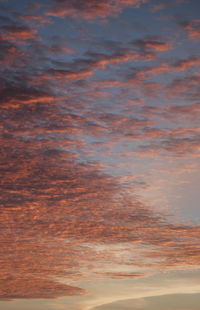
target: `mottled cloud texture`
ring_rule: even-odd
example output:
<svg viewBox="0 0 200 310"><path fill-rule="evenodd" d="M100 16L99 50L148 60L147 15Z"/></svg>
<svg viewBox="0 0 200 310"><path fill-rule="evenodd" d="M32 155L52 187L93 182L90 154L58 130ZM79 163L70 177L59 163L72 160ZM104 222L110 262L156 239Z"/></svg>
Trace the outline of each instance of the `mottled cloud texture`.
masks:
<svg viewBox="0 0 200 310"><path fill-rule="evenodd" d="M144 193L146 189L155 190L149 178L160 171L159 165L162 161L179 165L180 161L195 160L195 167L199 168L200 132L199 72L200 60L197 52L199 33L199 19L195 19L173 22L167 19L158 18L159 10L167 10L164 4L151 6L146 0L84 1L53 0L55 1L42 1L37 5L16 4L12 1L2 2L0 67L1 75L0 79L1 159L1 178L0 237L1 241L0 256L1 267L0 300L52 298L87 294L78 282L85 279L103 277L117 280L142 278L159 270L196 269L199 263L199 224L173 217L173 208L153 207L155 201L147 200ZM132 23L129 15L138 13L143 15L143 26L140 19ZM176 27L177 33L169 35L169 31L158 31L161 27L169 29ZM177 182L187 181L187 175L183 174ZM196 47L193 52L188 47L191 41ZM150 20L145 24L145 13ZM152 168L148 166L153 159ZM180 49L187 51L180 54ZM180 39L177 45L177 35Z"/></svg>
<svg viewBox="0 0 200 310"><path fill-rule="evenodd" d="M136 8L149 0L117 0L111 1L113 0L106 1L104 0L100 2L97 0L86 0L82 1L78 0L73 1L65 0L53 0L52 3L53 8L45 13L48 15L60 17L63 18L67 16L73 16L76 18L94 19L95 18L104 18L117 15L122 12L123 8L130 7Z"/></svg>

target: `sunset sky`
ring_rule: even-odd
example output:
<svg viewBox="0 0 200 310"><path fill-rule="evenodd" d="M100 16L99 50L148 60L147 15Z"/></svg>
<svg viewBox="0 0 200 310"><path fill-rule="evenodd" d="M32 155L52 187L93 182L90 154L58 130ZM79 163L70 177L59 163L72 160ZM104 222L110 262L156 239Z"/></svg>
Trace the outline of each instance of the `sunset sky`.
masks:
<svg viewBox="0 0 200 310"><path fill-rule="evenodd" d="M0 0L0 43L1 159L0 253L0 310L199 310L200 294L200 101L200 0L98 0Z"/></svg>

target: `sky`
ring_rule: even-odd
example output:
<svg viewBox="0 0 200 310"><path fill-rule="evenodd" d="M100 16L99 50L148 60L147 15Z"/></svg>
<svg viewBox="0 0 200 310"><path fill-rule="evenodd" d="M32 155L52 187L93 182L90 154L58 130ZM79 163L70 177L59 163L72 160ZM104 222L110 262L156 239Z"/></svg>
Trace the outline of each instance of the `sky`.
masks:
<svg viewBox="0 0 200 310"><path fill-rule="evenodd" d="M29 0L0 0L0 88L1 152L0 261L0 309L8 310L198 310L200 302L200 210L199 206L200 162L200 7L199 0Z"/></svg>

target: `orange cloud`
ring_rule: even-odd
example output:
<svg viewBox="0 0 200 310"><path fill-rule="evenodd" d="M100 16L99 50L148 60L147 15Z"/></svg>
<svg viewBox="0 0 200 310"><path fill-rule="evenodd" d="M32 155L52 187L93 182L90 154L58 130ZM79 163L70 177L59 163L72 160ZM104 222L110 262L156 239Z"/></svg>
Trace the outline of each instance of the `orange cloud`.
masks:
<svg viewBox="0 0 200 310"><path fill-rule="evenodd" d="M199 40L200 38L200 21L199 19L195 19L195 20L181 22L180 24L183 29L186 33L188 37L188 39L195 40Z"/></svg>
<svg viewBox="0 0 200 310"><path fill-rule="evenodd" d="M183 105L177 106L179 105L173 106L171 106L167 107L167 112L171 114L173 116L174 114L174 117L178 115L180 116L181 115L186 117L195 116L199 117L198 116L200 112L200 103L192 103L194 104L187 105Z"/></svg>
<svg viewBox="0 0 200 310"><path fill-rule="evenodd" d="M171 228L166 235L166 242L164 239L163 245L160 249L147 254L148 257L158 259L158 261L152 265L160 266L160 268L173 269L181 269L187 266L192 268L193 267L197 267L199 263L200 253L200 249L198 241L199 227L194 228L185 226L186 227L171 227ZM177 242L172 242L173 236L177 238ZM162 246L162 241L161 244Z"/></svg>
<svg viewBox="0 0 200 310"><path fill-rule="evenodd" d="M1 278L0 283L0 300L9 300L11 301L17 299L43 299L45 298L50 299L65 296L78 295L83 294L84 290L71 286L54 281L29 276L29 277L20 276L19 274L15 275L12 274L10 277L8 274L7 278Z"/></svg>
<svg viewBox="0 0 200 310"><path fill-rule="evenodd" d="M170 153L170 156L199 155L199 129L174 128L161 128L156 118L173 120L174 114L176 121L181 116L197 116L199 111L199 103L179 106L160 105L155 107L146 104L144 95L150 100L164 89L165 85L155 81L143 81L156 75L186 69L199 64L198 58L190 58L170 66L164 61L158 65L141 68L139 62L155 60L155 52L166 51L173 47L168 43L159 38L140 40L132 49L130 42L124 45L113 41L96 53L98 45L81 56L73 55L61 55L75 52L63 44L60 38L53 37L49 44L39 41L36 30L15 21L12 14L12 19L3 19L3 54L1 85L1 118L2 122L1 153L1 198L0 217L2 224L0 228L1 254L1 281L0 298L6 300L21 298L54 298L85 293L81 288L64 284L85 277L94 276L98 273L116 279L144 277L144 272L123 272L122 265L152 268L153 258L164 269L185 264L186 268L195 267L198 259L198 246L199 226L192 227L171 223L169 218L163 213L158 214L140 201L137 195L138 188L142 189L149 184L135 180L130 190L129 176L123 175L117 177L104 171L108 168L114 172L113 154L121 156L122 161L127 149L121 154L121 147L145 154ZM54 1L55 10L45 14L63 17L68 16L88 18L104 18L118 14L126 7L134 7L146 1L127 0L111 1L86 1L79 1ZM188 95L192 98L197 98L198 76L178 78L170 83L166 90L173 96ZM45 19L31 15L19 15L16 17L28 24L47 23ZM115 263L117 272L106 272L104 267L109 265L111 261ZM115 247L127 244L127 250L123 253L120 248L120 258ZM133 70L133 79L129 78L129 71ZM148 255L144 255L140 253L141 247ZM145 139L150 139L149 145L144 144ZM104 155L110 164L104 164ZM186 250L180 250L179 245L185 246ZM123 69L115 65L124 63ZM139 259L133 260L137 252ZM95 72L98 79L92 79ZM109 91L100 89L110 87ZM101 80L103 75L107 80ZM137 144L132 143L135 138ZM116 76L112 78L113 71Z"/></svg>
<svg viewBox="0 0 200 310"><path fill-rule="evenodd" d="M190 57L190 58L183 60L177 62L174 66L175 69L178 70L186 70L191 67L194 66L199 66L200 64L200 58L198 57Z"/></svg>
<svg viewBox="0 0 200 310"><path fill-rule="evenodd" d="M162 154L167 152L172 154L172 155L177 157L182 156L189 155L199 157L200 143L200 141L198 135L184 137L177 137L172 135L172 137L168 136L169 137L165 136L163 140L154 142L146 145L141 145L139 149L141 153L146 156L151 156L157 154Z"/></svg>
<svg viewBox="0 0 200 310"><path fill-rule="evenodd" d="M121 272L108 272L104 274L101 273L101 276L110 277L108 278L117 279L133 278L139 278L144 277L148 274L143 273L139 273L135 272L137 273Z"/></svg>
<svg viewBox="0 0 200 310"><path fill-rule="evenodd" d="M92 53L89 58L85 59L85 58L78 59L68 65L70 69L50 69L46 72L38 77L39 79L48 80L56 79L61 80L79 80L87 78L92 76L98 70L108 70L110 65L114 65L119 64L124 62L128 62L132 60L147 61L151 60L155 56L150 53L143 53L133 50L129 49L125 49L123 52L117 51L109 55L108 54L104 54ZM119 85L119 82L115 81L113 86ZM100 82L100 84L104 82ZM68 49L63 49L66 50Z"/></svg>
<svg viewBox="0 0 200 310"><path fill-rule="evenodd" d="M77 52L74 49L64 45L54 44L50 47L50 53L52 53L54 55L61 53L70 54L74 54Z"/></svg>
<svg viewBox="0 0 200 310"><path fill-rule="evenodd" d="M41 24L42 26L42 24L51 23L51 20L43 16L37 15L20 14L15 13L14 15L24 22L29 23L33 23L37 24L37 26Z"/></svg>
<svg viewBox="0 0 200 310"><path fill-rule="evenodd" d="M19 49L17 47L2 40L1 43L2 52L2 56L0 62L1 66L4 67L12 67L14 68L19 67L19 66L22 62L28 55Z"/></svg>
<svg viewBox="0 0 200 310"><path fill-rule="evenodd" d="M34 29L29 28L25 26L12 25L8 26L4 26L3 29L4 30L3 39L15 42L19 42L28 40L32 39L37 40L39 39L37 35L37 31Z"/></svg>
<svg viewBox="0 0 200 310"><path fill-rule="evenodd" d="M52 76L57 79L71 79L76 80L83 79L89 77L93 75L93 71L87 70L81 70L78 72L73 72L69 70L51 70L50 73L52 73ZM46 78L47 79L51 79L51 75L47 75ZM41 76L41 78L45 78L45 76Z"/></svg>
<svg viewBox="0 0 200 310"><path fill-rule="evenodd" d="M199 76L194 74L195 75L192 75L187 77L176 79L173 81L171 83L167 88L166 91L166 95L170 98L174 96L178 96L183 98L183 97L187 99L198 100L199 98L199 84L200 78Z"/></svg>
<svg viewBox="0 0 200 310"><path fill-rule="evenodd" d="M93 267L89 270L95 275L98 262L105 265L112 259L119 267L122 259L116 256L111 244L145 244L150 255L142 258L147 266L151 266L155 251L150 248L158 246L159 262L162 266L163 256L167 260L162 268L173 267L184 260L186 266L196 266L197 256L197 248L196 241L199 234L199 227L194 227L170 224L164 215L154 213L135 198L130 198L118 179L104 173L100 165L93 163L79 163L68 150L62 149L62 143L55 139L41 141L37 139L28 140L14 134L16 130L12 129L12 135L7 134L3 137L1 155L2 166L1 170L2 180L1 235L1 263L3 267L1 271L1 277L5 284L1 286L0 295L1 299L6 300L21 298L50 298L85 293L81 289L59 283L60 279L79 279L88 275L82 271L89 265ZM128 273L120 272L116 274L111 272L106 275L113 278L142 277L143 273ZM125 254L123 260L125 265L130 264L131 256L136 253L134 248L130 248L129 255ZM192 245L185 252L178 247L180 241L188 243L188 237ZM105 245L109 247L100 254L98 249L98 245ZM126 119L120 121L111 115L110 121L124 122ZM173 244L172 252L166 253L166 248L170 248ZM49 111L45 109L43 117L47 114L49 121ZM68 124L77 117L71 116ZM24 117L25 129L28 125ZM191 252L194 258L190 263ZM105 276L103 267L100 273ZM106 122L107 116L101 116ZM97 249L93 247L88 245L97 245ZM176 262L177 254L180 259ZM45 136L45 127L42 132ZM71 129L66 129L66 134ZM56 121L52 115L52 121Z"/></svg>
<svg viewBox="0 0 200 310"><path fill-rule="evenodd" d="M157 52L162 52L167 51L171 49L172 49L172 45L168 42L164 42L159 39L155 38L148 38L146 39L141 39L134 42L137 46L143 49L149 49L153 50Z"/></svg>
<svg viewBox="0 0 200 310"><path fill-rule="evenodd" d="M2 87L1 92L2 97L1 102L2 100L2 106L6 108L11 107L16 108L20 108L22 103L23 104L30 104L30 105L38 102L49 103L55 101L55 96L52 95L38 90L35 88L27 88L24 86L20 86L16 87L12 87L11 89L8 87Z"/></svg>

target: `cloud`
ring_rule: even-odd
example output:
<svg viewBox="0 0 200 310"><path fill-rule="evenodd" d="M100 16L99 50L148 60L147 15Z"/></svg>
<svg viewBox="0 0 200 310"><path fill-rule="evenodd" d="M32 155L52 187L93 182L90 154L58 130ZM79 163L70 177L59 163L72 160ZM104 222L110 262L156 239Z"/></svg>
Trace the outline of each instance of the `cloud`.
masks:
<svg viewBox="0 0 200 310"><path fill-rule="evenodd" d="M1 278L5 282L1 287L0 295L1 299L31 298L54 298L59 296L74 295L82 293L81 289L72 287L58 282L58 277L67 277L71 279L77 272L78 265L88 261L88 253L87 248L78 250L75 245L79 240L99 239L103 232L101 223L95 227L93 223L94 218L101 212L100 204L111 195L115 187L114 183L108 176L104 176L97 172L95 166L91 165L76 164L69 152L61 152L55 149L50 149L48 143L40 142L36 140L31 143L5 135L1 158L3 165L8 164L5 170L2 166L3 182L1 201L3 205L1 209L1 218L4 222L2 229L2 250L1 261L3 267L1 271ZM85 204L87 200L92 202L89 210ZM63 238L73 239L67 242ZM89 220L88 224L84 225L87 218ZM93 215L89 214L94 207ZM88 186L84 181L88 180ZM95 232L91 236L91 231ZM82 257L84 251L84 260Z"/></svg>
<svg viewBox="0 0 200 310"><path fill-rule="evenodd" d="M64 80L62 81L71 80L83 80L92 77L97 70L108 70L112 66L121 65L119 64L134 61L148 61L154 57L153 53L145 52L139 52L133 49L124 48L120 48L115 50L108 54L106 53L86 52L83 58L76 58L72 61L64 64L65 68L59 69L61 68L53 68L49 69L42 74L37 78L47 80ZM69 53L69 50L67 48L61 47L60 51L64 50ZM50 47L50 52L52 52L52 47Z"/></svg>
<svg viewBox="0 0 200 310"><path fill-rule="evenodd" d="M78 295L83 294L84 290L71 286L54 281L33 277L27 277L16 275L12 275L5 278L1 278L0 282L2 289L0 289L0 300L4 300L27 299L50 299L59 297L64 296Z"/></svg>
<svg viewBox="0 0 200 310"><path fill-rule="evenodd" d="M144 50L142 49L152 50L158 52L162 52L167 51L171 49L172 49L172 45L168 42L161 41L159 38L149 37L151 38L140 39L133 42L133 43L141 49Z"/></svg>
<svg viewBox="0 0 200 310"><path fill-rule="evenodd" d="M200 103L197 103L199 102L188 105L182 105L168 106L166 110L167 110L168 116L171 115L171 117L178 117L182 115L182 116L189 117L198 117L200 112Z"/></svg>
<svg viewBox="0 0 200 310"><path fill-rule="evenodd" d="M139 278L144 277L147 275L144 273L137 273L121 272L108 272L104 274L100 274L103 276L108 277L114 279L121 279L130 278L128 279L135 278Z"/></svg>
<svg viewBox="0 0 200 310"><path fill-rule="evenodd" d="M154 265L163 266L167 268L177 267L177 269L182 269L188 264L192 266L198 266L198 263L200 255L199 250L200 250L198 242L198 237L199 227L194 228L190 227L183 227L173 227L174 232L179 239L179 243L175 243L171 240L166 240L165 246L164 250L159 251L148 254L149 257L159 258L163 257L163 261L157 261Z"/></svg>
<svg viewBox="0 0 200 310"><path fill-rule="evenodd" d="M151 4L151 8L150 8L152 12L156 12L164 9L168 6L166 3L161 3L152 5Z"/></svg>
<svg viewBox="0 0 200 310"><path fill-rule="evenodd" d="M195 19L193 20L187 21L183 21L179 23L179 24L185 32L188 38L188 39L193 40L199 40L200 36L200 21L199 19Z"/></svg>
<svg viewBox="0 0 200 310"><path fill-rule="evenodd" d="M198 100L199 96L199 85L200 77L197 75L199 74L194 74L184 77L177 78L170 82L166 89L165 94L169 99L175 97L183 98L188 100Z"/></svg>
<svg viewBox="0 0 200 310"><path fill-rule="evenodd" d="M138 191L149 185L135 178L132 184L124 171L119 177L114 165L122 165L124 159L121 150L132 154L163 153L178 157L187 154L198 156L199 148L198 127L165 128L159 124L161 119L170 121L197 116L200 103L196 102L199 79L197 75L183 76L169 79L167 86L158 80L158 75L186 70L199 64L198 57L189 57L171 64L164 60L159 64L152 63L144 68L143 62L157 61L156 53L170 50L173 46L167 40L157 37L147 37L126 43L96 39L98 44L88 41L79 49L72 39L69 47L64 36L53 36L49 42L47 34L54 27L46 17L13 13L2 19L2 39L1 86L0 90L1 108L0 114L2 130L1 145L1 210L0 215L2 224L0 228L1 250L1 277L4 282L0 291L0 299L5 300L28 298L55 298L63 296L85 294L85 290L69 284L78 280L99 275L115 279L139 278L147 274L140 270L141 266L151 269L154 263L164 270L168 268L196 268L198 257L197 235L199 237L199 227L174 224L166 214L156 212L139 200ZM60 17L70 16L84 19L105 18L119 14L124 8L137 6L145 2L129 0L113 1L90 1L53 1L47 14ZM146 98L150 101L163 91L167 95L166 100L176 97L196 100L189 105L167 104L147 105ZM136 266L140 271L124 271L123 266ZM111 261L115 266L117 271L106 272ZM186 247L185 252L180 250L180 245ZM119 156L120 160L116 162L114 156ZM121 250L120 246L126 246L126 250ZM37 29L42 25L48 28ZM77 31L73 27L72 35ZM138 259L134 259L137 253Z"/></svg>
<svg viewBox="0 0 200 310"><path fill-rule="evenodd" d="M11 85L7 84L3 85L2 83L1 96L1 98L2 106L6 108L17 107L21 108L22 103L23 104L33 104L38 102L49 103L55 100L55 96L52 95L54 94L49 94L49 93L30 86L23 85L20 83L17 85Z"/></svg>
<svg viewBox="0 0 200 310"><path fill-rule="evenodd" d="M157 75L167 73L169 73L170 69L170 66L168 64L164 63L157 66L151 67L147 67L137 72L135 76L137 78L135 79L144 80L150 78L151 78L152 75Z"/></svg>
<svg viewBox="0 0 200 310"><path fill-rule="evenodd" d="M38 25L43 25L47 23L51 23L53 22L49 19L45 17L40 15L36 15L24 14L14 13L13 15L22 21L28 24L34 25L38 27Z"/></svg>
<svg viewBox="0 0 200 310"><path fill-rule="evenodd" d="M153 12L155 12L163 10L168 8L171 7L179 5L184 5L182 4L187 3L187 0L177 0L175 1L169 1L166 3L167 2L153 4L150 6L150 10Z"/></svg>
<svg viewBox="0 0 200 310"><path fill-rule="evenodd" d="M4 38L12 42L12 41L15 42L24 41L32 39L38 39L37 32L35 29L32 29L26 26L14 25L6 25L8 26L3 26L2 29L4 32L3 38Z"/></svg>
<svg viewBox="0 0 200 310"><path fill-rule="evenodd" d="M157 142L146 145L141 145L139 148L140 152L142 152L145 156L145 152L148 157L152 152L152 155L155 154L159 153L168 152L174 155L175 156L181 156L190 155L194 156L199 157L200 141L198 134L197 135L188 137L170 137Z"/></svg>
<svg viewBox="0 0 200 310"><path fill-rule="evenodd" d="M126 76L131 79L132 78L134 81L139 83L143 81L152 79L153 78L157 78L158 75L164 74L169 76L176 73L180 71L188 71L188 69L190 69L194 71L195 74L196 68L200 65L200 61L199 57L193 56L191 56L185 59L179 60L173 63L165 62L158 63L153 66L145 66L137 69L134 74L133 79L130 73ZM191 78L191 82L192 80L192 75L182 79L183 82L186 78L189 82ZM180 81L182 80L178 78L174 80L174 84L176 81ZM182 84L186 87L187 83L182 82ZM170 83L173 84L173 82ZM197 78L198 80L198 75Z"/></svg>
<svg viewBox="0 0 200 310"><path fill-rule="evenodd" d="M92 1L90 0L79 1L79 0L74 1L64 0L53 0L53 8L46 11L46 15L59 17L63 18L66 16L72 16L76 18L82 18L90 20L96 18L106 18L110 16L115 16L121 13L122 10L127 7L132 7L136 8L148 0L124 0L104 1L106 0L100 2L97 0Z"/></svg>
<svg viewBox="0 0 200 310"><path fill-rule="evenodd" d="M36 135L32 140L26 140L25 135L33 114L23 111L24 134L22 128L19 137L16 128L8 126L3 136L1 153L2 197L1 203L2 233L2 252L1 261L3 265L1 277L5 282L0 295L3 300L21 298L52 298L83 293L79 288L75 288L58 282L60 278L73 279L87 276L81 272L88 263L93 266L94 273L99 261L105 266L111 260L119 265L121 261L115 254L112 244L127 244L144 243L148 246L162 247L158 255L167 259L166 263L163 267L169 266L169 262L175 257L176 248L180 241L191 237L192 245L186 252L185 261L189 264L191 250L194 256L193 263L196 264L196 240L199 228L184 227L168 223L165 216L156 214L137 200L130 199L118 179L104 173L99 165L94 163L80 163L69 150L63 149L63 142L50 135L48 139L46 127L41 126L41 119L47 117L52 124L49 128L54 132L53 124L55 120L54 114L49 114L51 110L46 109L41 113L36 110L31 112L40 117L35 120L39 125L43 138L38 140ZM118 274L109 274L106 276L118 278L141 276L141 274L119 272ZM65 140L71 131L69 126L72 121L83 121L75 116L67 118L69 122L65 132ZM15 122L20 123L19 110L15 113L10 110L10 117ZM168 244L174 244L174 252L168 255L162 254ZM129 258L132 252L130 248L129 256L125 253L124 264L129 264ZM99 253L98 244L107 245L106 250ZM113 116L108 121L120 121ZM147 258L146 265L151 264ZM97 244L97 250L92 246ZM103 118L107 122L107 116ZM71 146L73 151L74 143Z"/></svg>
<svg viewBox="0 0 200 310"><path fill-rule="evenodd" d="M52 53L54 55L62 53L67 54L75 54L76 52L73 48L63 45L56 44L52 44L50 48L50 53Z"/></svg>
<svg viewBox="0 0 200 310"><path fill-rule="evenodd" d="M186 70L191 67L194 66L199 66L200 64L200 57L195 57L193 56L192 58L192 56L186 59L182 60L181 60L174 64L174 68L177 70Z"/></svg>
<svg viewBox="0 0 200 310"><path fill-rule="evenodd" d="M6 67L10 68L11 66L14 68L20 67L21 64L24 63L25 59L27 56L27 54L19 49L14 43L9 42L6 40L0 40L1 46L1 51L0 53L1 59L0 61L1 67Z"/></svg>

